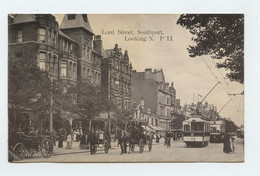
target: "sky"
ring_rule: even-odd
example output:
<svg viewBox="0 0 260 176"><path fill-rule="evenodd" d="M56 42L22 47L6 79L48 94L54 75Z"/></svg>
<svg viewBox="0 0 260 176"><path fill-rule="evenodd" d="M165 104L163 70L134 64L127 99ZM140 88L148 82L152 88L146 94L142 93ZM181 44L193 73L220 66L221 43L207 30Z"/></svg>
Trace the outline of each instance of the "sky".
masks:
<svg viewBox="0 0 260 176"><path fill-rule="evenodd" d="M219 114L223 117L230 118L238 125L244 125L244 95L231 96L227 95L241 93L244 89L244 85L224 79L226 71L222 69L216 69L215 64L216 60L213 60L210 56L206 56L193 58L189 57L187 49L189 45L193 44L191 39L192 35L187 30L176 24L179 17L177 14L133 14L129 15L119 14L115 15L111 14L88 14L88 18L92 29L95 35L101 35L104 49L112 49L117 43L122 52L127 51L134 70L139 72L143 72L145 68L150 68L155 69L159 68L163 69L166 81L170 83L173 81L176 92L176 97L181 100L181 105L195 103L202 100L218 81L221 81L205 100L210 104L214 104L218 111L231 99L232 99ZM55 14L56 19L60 24L64 15L60 14ZM158 33L152 35L147 35L144 33L154 31ZM138 41L142 38L146 37L146 41ZM149 41L149 36L154 40ZM127 32L122 35L122 31ZM198 97L199 93L203 97ZM135 38L137 41L130 40ZM139 30L142 34L138 33Z"/></svg>

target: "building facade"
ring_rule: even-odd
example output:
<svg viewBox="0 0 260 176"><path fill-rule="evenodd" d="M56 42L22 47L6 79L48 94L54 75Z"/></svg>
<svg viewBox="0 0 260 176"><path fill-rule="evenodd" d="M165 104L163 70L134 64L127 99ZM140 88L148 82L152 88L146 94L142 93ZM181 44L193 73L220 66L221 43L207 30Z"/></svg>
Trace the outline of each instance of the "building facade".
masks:
<svg viewBox="0 0 260 176"><path fill-rule="evenodd" d="M121 48L118 47L118 43L117 45L116 43L114 49L109 49L104 51L106 52L103 54L102 63L101 70L102 68L102 76L101 80L102 84L102 93L104 97L108 97L112 102L114 102L119 109L124 109L126 110L131 108L132 106L132 87L131 89L132 81L132 66L130 61L129 58L127 50L123 53L121 52Z"/></svg>
<svg viewBox="0 0 260 176"><path fill-rule="evenodd" d="M139 72L133 71L133 82L132 86L133 90L133 100L137 102L144 100L145 102L144 109L151 109L151 116L149 121L152 126L157 127L157 130L170 130L170 123L172 119L175 109L176 91L174 87L173 83L169 87L169 83L165 82L165 78L162 69L156 69L153 71L149 68L144 70L146 72Z"/></svg>
<svg viewBox="0 0 260 176"><path fill-rule="evenodd" d="M87 81L95 85L101 85L101 60L102 54L98 51L94 50L99 48L99 43L94 41L94 34L90 25L86 14L66 14L60 26L53 15L49 14L18 14L8 16L8 49L9 59L16 57L22 57L23 59L27 59L36 66L43 70L47 71L53 81L61 86L64 92L71 86L75 86L78 82ZM26 120L29 126L39 126L39 121L38 114L31 112L27 112ZM70 121L71 126L74 118L67 118L65 112L64 118ZM80 124L74 124L79 128ZM40 124L41 128L45 125Z"/></svg>

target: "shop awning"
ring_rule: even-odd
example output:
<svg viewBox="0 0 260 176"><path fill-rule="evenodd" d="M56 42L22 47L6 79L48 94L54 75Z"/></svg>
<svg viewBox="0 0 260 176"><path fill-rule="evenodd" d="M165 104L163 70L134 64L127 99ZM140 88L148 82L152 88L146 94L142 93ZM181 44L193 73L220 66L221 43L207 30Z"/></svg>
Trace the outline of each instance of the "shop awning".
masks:
<svg viewBox="0 0 260 176"><path fill-rule="evenodd" d="M154 130L148 126L141 125L144 129L144 130L154 132L156 131Z"/></svg>
<svg viewBox="0 0 260 176"><path fill-rule="evenodd" d="M151 125L148 125L150 128L156 131L165 131L163 128Z"/></svg>

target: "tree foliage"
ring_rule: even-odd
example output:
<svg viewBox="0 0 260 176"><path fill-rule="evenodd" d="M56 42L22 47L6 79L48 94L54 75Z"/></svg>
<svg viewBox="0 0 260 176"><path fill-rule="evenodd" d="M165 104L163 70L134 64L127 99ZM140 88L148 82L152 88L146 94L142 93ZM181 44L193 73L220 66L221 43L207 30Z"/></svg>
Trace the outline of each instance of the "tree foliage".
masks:
<svg viewBox="0 0 260 176"><path fill-rule="evenodd" d="M87 82L80 82L75 86L73 86L69 87L66 93L64 93L62 100L62 107L63 111L68 111L71 115L75 114L82 118L83 122L83 132L88 131L87 126L90 127L91 123L91 120L96 117L102 112L107 111L108 106L108 102L106 99L102 99L101 94L101 90L100 86L96 86Z"/></svg>
<svg viewBox="0 0 260 176"><path fill-rule="evenodd" d="M11 123L16 123L13 116L15 116L24 111L40 112L40 114L44 116L48 116L47 112L50 110L50 100L52 94L54 105L53 103L54 110L59 110L60 104L59 100L60 92L59 87L58 89L58 84L53 84L49 76L48 72L42 70L34 64L27 58L22 57L9 57L8 68L8 107L11 112L10 117Z"/></svg>
<svg viewBox="0 0 260 176"><path fill-rule="evenodd" d="M23 109L28 108L35 110L41 109L49 105L49 93L51 89L51 82L48 76L47 72L41 70L30 63L26 62L24 58L12 58L9 60L8 91L8 101L11 106L17 109L25 110Z"/></svg>
<svg viewBox="0 0 260 176"><path fill-rule="evenodd" d="M225 76L230 79L228 80L235 81L240 83L244 83L244 16L239 14L201 14L203 15L195 14L182 14L176 23L187 29L190 33L194 35L192 39L195 43L195 45L190 45L188 50L190 57L193 57L205 55L210 55L214 59L226 59L222 62L216 64L218 68L224 68L229 71Z"/></svg>

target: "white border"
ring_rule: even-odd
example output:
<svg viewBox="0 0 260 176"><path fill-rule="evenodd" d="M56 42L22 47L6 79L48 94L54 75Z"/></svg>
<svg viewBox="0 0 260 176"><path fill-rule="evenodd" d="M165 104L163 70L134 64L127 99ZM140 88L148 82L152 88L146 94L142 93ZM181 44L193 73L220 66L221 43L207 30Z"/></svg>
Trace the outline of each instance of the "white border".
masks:
<svg viewBox="0 0 260 176"><path fill-rule="evenodd" d="M218 0L214 1L208 0L190 0L186 1L182 0L177 1L169 0L162 0L158 1L154 0L130 0L132 1L117 0L113 1L109 0L97 0L89 2L86 0L61 0L57 1L51 0L44 0L40 1L30 0L2 0L0 9L1 33L0 53L1 57L0 72L1 89L0 94L0 114L1 120L0 127L1 133L0 142L1 146L0 163L0 172L5 175L35 175L39 176L44 175L77 175L81 174L88 175L122 175L126 176L139 175L190 175L209 175L213 176L226 175L234 175L238 176L242 175L257 174L260 153L258 149L260 139L258 134L260 134L259 121L260 115L258 103L260 99L259 94L259 62L260 58L259 50L260 42L259 38L260 26L260 17L258 12L260 8L260 1L254 0L250 1L238 0ZM245 13L245 104L245 129L246 133L245 150L245 163L185 163L181 164L177 163L147 164L52 164L11 164L7 162L7 65L7 46L8 41L7 28L7 13L65 13L74 12L79 13L83 12L92 13L182 13L186 12L205 13Z"/></svg>

